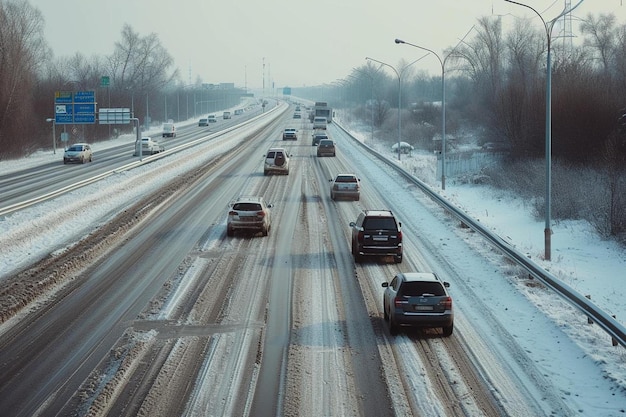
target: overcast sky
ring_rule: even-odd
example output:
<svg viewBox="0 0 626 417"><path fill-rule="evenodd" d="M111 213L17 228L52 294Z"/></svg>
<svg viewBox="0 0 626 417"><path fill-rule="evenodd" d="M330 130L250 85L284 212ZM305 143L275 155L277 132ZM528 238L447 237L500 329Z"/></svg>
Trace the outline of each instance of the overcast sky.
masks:
<svg viewBox="0 0 626 417"><path fill-rule="evenodd" d="M441 55L444 49L456 45L481 16L503 15L503 27L512 26L514 18L508 14L531 17L532 11L500 0L332 0L303 1L285 0L116 0L29 0L44 16L46 38L56 57L70 56L81 51L85 56L111 54L126 22L142 36L155 33L173 58L184 82L194 82L198 76L206 83L232 82L238 87L256 88L289 86L318 85L344 78L354 68L365 64L367 56L397 67L402 60L409 62L422 56L424 52L406 45L396 45L393 39L398 38L433 50ZM626 0L584 0L574 13L573 26L575 36L577 27L576 17L582 18L588 14L615 13L620 24L626 24ZM547 21L564 10L566 0L519 0L539 11ZM429 56L416 63L412 68L438 74L442 71L438 59ZM541 21L536 16L531 22L541 29ZM569 0L574 6L580 0Z"/></svg>

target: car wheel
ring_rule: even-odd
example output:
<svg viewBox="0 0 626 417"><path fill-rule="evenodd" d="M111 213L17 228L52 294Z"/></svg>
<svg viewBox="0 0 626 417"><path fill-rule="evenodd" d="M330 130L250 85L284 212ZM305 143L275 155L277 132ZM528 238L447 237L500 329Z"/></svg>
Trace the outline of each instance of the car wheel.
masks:
<svg viewBox="0 0 626 417"><path fill-rule="evenodd" d="M445 326L442 328L443 332L443 336L448 337L452 335L453 331L453 324L449 326Z"/></svg>
<svg viewBox="0 0 626 417"><path fill-rule="evenodd" d="M336 196L335 193L331 192L331 198L332 200L336 200Z"/></svg>
<svg viewBox="0 0 626 417"><path fill-rule="evenodd" d="M85 158L83 157L82 156L80 161L82 165L83 164L85 163Z"/></svg>
<svg viewBox="0 0 626 417"><path fill-rule="evenodd" d="M91 155L90 154L89 161L90 162L94 161L93 160Z"/></svg>
<svg viewBox="0 0 626 417"><path fill-rule="evenodd" d="M264 171L264 176L267 176L268 175L268 171Z"/></svg>
<svg viewBox="0 0 626 417"><path fill-rule="evenodd" d="M392 336L393 336L397 335L399 330L398 326L393 318L394 317L390 317L389 324L389 331Z"/></svg>
<svg viewBox="0 0 626 417"><path fill-rule="evenodd" d="M389 320L389 315L385 306L385 301L383 296L383 304L384 316L384 320L387 321Z"/></svg>
<svg viewBox="0 0 626 417"><path fill-rule="evenodd" d="M232 228L228 227L227 228L227 236L231 237L234 236L234 230Z"/></svg>
<svg viewBox="0 0 626 417"><path fill-rule="evenodd" d="M360 254L359 255L358 250L353 244L352 248L352 252L354 259L355 263L360 263L362 262L362 258Z"/></svg>
<svg viewBox="0 0 626 417"><path fill-rule="evenodd" d="M262 235L264 236L268 236L268 234L269 230L267 226L263 226L261 232L262 230Z"/></svg>
<svg viewBox="0 0 626 417"><path fill-rule="evenodd" d="M358 195L355 197L355 201L360 201L360 195Z"/></svg>
<svg viewBox="0 0 626 417"><path fill-rule="evenodd" d="M394 259L395 263L402 263L403 257L402 255L397 255L393 257L395 258Z"/></svg>

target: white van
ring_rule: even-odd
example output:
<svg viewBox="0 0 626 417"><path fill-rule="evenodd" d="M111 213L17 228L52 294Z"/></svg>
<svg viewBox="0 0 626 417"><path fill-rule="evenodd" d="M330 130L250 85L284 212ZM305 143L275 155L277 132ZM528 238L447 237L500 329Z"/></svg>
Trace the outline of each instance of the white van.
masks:
<svg viewBox="0 0 626 417"><path fill-rule="evenodd" d="M231 112L229 111L225 111L223 114L223 119L230 119L231 117Z"/></svg>
<svg viewBox="0 0 626 417"><path fill-rule="evenodd" d="M326 117L315 117L313 121L313 129L327 129L327 121Z"/></svg>
<svg viewBox="0 0 626 417"><path fill-rule="evenodd" d="M174 123L169 123L169 122L163 124L162 137L175 137L176 135L176 129Z"/></svg>

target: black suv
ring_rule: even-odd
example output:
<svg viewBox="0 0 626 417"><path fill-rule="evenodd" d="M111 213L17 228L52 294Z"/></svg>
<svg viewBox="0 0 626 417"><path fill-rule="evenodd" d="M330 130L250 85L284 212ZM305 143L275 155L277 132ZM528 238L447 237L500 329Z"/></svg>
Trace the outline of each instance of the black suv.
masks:
<svg viewBox="0 0 626 417"><path fill-rule="evenodd" d="M402 263L403 253L401 223L397 221L393 213L389 210L366 210L360 213L356 221L350 223L352 230L352 252L355 262L360 263L362 260L363 256L393 256L396 263Z"/></svg>
<svg viewBox="0 0 626 417"><path fill-rule="evenodd" d="M407 272L398 274L389 282L383 282L381 286L385 288L383 299L384 320L389 321L390 334L396 334L401 326L405 325L426 328L442 327L444 337L450 336L453 331L454 316L452 306L452 298L447 291L449 283L440 281L434 273L428 272Z"/></svg>

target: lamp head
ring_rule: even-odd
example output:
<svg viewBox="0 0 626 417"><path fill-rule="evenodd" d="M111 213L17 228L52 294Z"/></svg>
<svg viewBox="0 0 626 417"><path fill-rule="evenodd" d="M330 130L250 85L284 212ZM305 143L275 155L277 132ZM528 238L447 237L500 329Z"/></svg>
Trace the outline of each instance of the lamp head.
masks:
<svg viewBox="0 0 626 417"><path fill-rule="evenodd" d="M403 40L396 38L395 41L396 44L405 43Z"/></svg>

